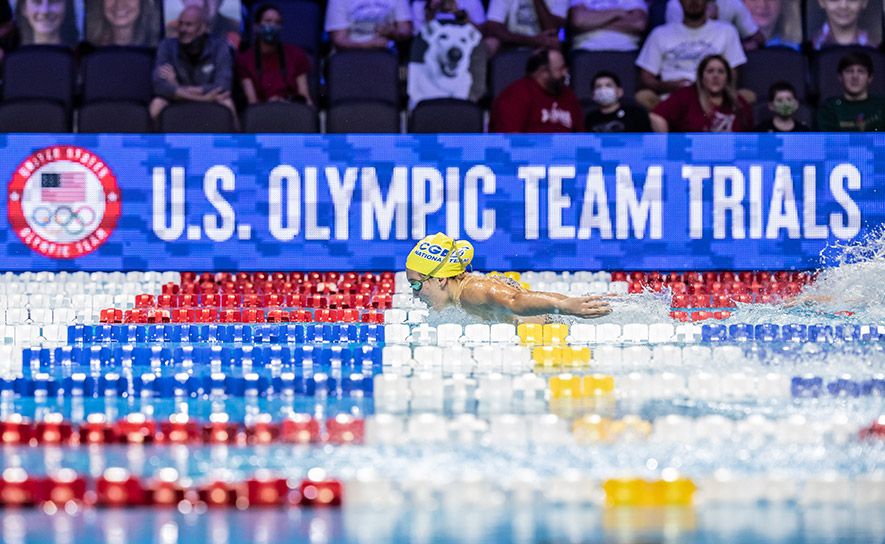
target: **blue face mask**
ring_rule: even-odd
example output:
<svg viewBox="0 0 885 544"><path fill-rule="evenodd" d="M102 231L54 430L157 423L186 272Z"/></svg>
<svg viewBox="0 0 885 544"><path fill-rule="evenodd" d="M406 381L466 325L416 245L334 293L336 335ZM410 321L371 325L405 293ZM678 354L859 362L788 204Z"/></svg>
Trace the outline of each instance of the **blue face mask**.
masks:
<svg viewBox="0 0 885 544"><path fill-rule="evenodd" d="M260 25L258 28L258 35L263 42L270 44L274 44L280 40L281 27L276 25Z"/></svg>

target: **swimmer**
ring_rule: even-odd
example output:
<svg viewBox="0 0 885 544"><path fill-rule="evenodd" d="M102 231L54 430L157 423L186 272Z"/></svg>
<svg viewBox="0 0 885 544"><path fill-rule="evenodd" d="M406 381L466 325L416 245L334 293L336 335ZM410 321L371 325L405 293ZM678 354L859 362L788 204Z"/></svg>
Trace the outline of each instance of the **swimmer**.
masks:
<svg viewBox="0 0 885 544"><path fill-rule="evenodd" d="M608 303L601 296L570 297L554 293L527 291L518 282L506 277L487 276L466 271L474 255L474 249L468 241L456 241L440 232L426 237L415 246L407 258L406 271L413 294L437 311L449 306L459 306L468 314L487 321L517 323L544 323L552 321L552 315L565 315L583 318L596 318L608 315L612 311Z"/></svg>

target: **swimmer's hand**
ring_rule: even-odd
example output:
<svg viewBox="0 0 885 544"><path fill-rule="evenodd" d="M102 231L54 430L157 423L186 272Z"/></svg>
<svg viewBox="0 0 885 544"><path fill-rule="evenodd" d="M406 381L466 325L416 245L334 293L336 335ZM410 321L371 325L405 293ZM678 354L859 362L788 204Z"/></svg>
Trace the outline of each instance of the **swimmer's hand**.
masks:
<svg viewBox="0 0 885 544"><path fill-rule="evenodd" d="M603 317L610 314L612 310L608 303L600 296L586 296L582 297L570 297L559 300L556 305L558 313L568 315L589 319Z"/></svg>

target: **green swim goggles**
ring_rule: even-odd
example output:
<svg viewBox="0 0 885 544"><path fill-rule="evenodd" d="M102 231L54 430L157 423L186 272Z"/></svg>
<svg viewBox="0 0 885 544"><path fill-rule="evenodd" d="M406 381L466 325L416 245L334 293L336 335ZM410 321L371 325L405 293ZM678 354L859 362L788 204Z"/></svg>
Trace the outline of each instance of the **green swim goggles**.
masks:
<svg viewBox="0 0 885 544"><path fill-rule="evenodd" d="M417 280L413 279L409 279L410 286L414 293L420 292L423 286L423 283L429 279L442 268L449 258L448 254L446 257L442 259L438 265L430 272L422 277L423 278ZM466 269L466 267L456 247L456 241L452 240L452 248L450 252L455 254L460 264Z"/></svg>

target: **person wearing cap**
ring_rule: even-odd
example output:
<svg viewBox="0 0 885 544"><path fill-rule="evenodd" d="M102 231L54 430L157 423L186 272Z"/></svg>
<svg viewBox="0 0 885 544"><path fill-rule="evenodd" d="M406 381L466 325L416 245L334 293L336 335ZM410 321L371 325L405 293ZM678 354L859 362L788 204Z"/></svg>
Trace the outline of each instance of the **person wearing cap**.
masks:
<svg viewBox="0 0 885 544"><path fill-rule="evenodd" d="M599 318L611 313L611 308L603 298L598 296L569 297L561 294L529 291L510 278L471 273L466 270L474 255L474 248L469 242L461 240L456 241L440 232L421 239L409 253L406 264L407 277L414 295L437 311L449 306L459 306L468 314L487 321L518 323L544 323L551 320L551 314L567 315L583 318Z"/></svg>

